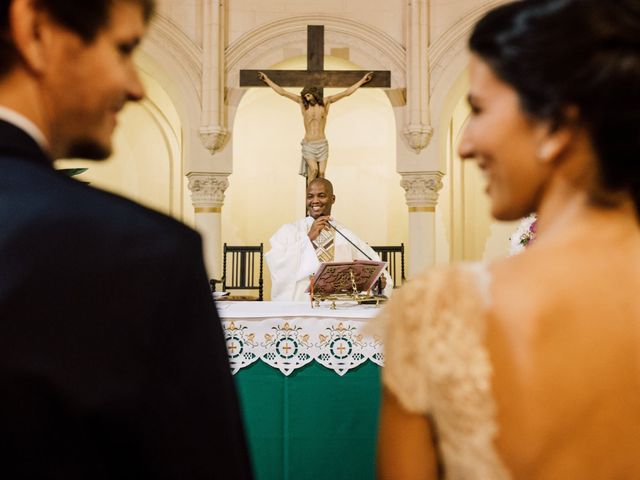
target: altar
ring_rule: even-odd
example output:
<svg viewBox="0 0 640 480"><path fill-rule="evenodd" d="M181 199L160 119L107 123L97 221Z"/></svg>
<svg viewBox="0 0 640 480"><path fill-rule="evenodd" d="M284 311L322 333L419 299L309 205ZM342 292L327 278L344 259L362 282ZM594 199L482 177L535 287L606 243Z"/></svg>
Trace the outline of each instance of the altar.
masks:
<svg viewBox="0 0 640 480"><path fill-rule="evenodd" d="M216 304L223 323L231 367L236 380L255 472L257 480L375 479L375 448L380 396L379 367L384 363L381 341L362 332L363 328L379 311L378 307L356 305L352 303L337 304L335 311L326 303L315 309L307 302L220 302Z"/></svg>

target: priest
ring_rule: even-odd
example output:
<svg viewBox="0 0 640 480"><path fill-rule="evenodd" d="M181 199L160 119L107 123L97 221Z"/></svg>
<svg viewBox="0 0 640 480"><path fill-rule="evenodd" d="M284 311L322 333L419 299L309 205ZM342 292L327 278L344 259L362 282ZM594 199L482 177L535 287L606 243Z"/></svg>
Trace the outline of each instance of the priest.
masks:
<svg viewBox="0 0 640 480"><path fill-rule="evenodd" d="M363 260L370 259L380 261L379 256L364 242L352 232L332 219L331 210L336 198L333 192L333 186L328 179L317 177L307 185L306 201L308 216L293 223L284 225L270 238L271 250L264 255L271 274L272 285L271 301L301 301L308 300L309 277L316 272L321 262ZM385 269L382 276L383 293L388 296L394 286L389 274ZM344 237L348 239L367 255L365 256Z"/></svg>

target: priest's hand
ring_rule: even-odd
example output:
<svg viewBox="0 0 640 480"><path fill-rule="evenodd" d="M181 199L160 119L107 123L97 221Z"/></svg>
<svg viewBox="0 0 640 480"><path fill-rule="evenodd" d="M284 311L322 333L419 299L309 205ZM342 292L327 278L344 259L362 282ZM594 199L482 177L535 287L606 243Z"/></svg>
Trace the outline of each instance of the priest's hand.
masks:
<svg viewBox="0 0 640 480"><path fill-rule="evenodd" d="M309 239L313 242L318 237L322 230L327 229L327 230L331 228L328 224L332 217L328 216L321 216L315 219L309 230L308 235Z"/></svg>

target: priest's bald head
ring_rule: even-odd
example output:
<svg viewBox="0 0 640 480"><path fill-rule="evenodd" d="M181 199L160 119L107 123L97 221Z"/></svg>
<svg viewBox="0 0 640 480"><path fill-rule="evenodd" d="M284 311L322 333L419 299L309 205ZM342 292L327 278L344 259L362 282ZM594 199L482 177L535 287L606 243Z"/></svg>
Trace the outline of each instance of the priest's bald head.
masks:
<svg viewBox="0 0 640 480"><path fill-rule="evenodd" d="M43 136L40 143L52 159L65 157L106 158L111 152L111 137L116 124L116 115L128 101L137 101L143 97L144 91L133 62L132 54L144 35L148 21L154 10L154 0L2 0L0 4L0 104L30 121Z"/></svg>
<svg viewBox="0 0 640 480"><path fill-rule="evenodd" d="M335 202L335 196L333 192L333 186L331 182L325 178L317 177L308 184L306 194L306 202L308 213L312 218L316 219L323 216L330 216L332 206Z"/></svg>

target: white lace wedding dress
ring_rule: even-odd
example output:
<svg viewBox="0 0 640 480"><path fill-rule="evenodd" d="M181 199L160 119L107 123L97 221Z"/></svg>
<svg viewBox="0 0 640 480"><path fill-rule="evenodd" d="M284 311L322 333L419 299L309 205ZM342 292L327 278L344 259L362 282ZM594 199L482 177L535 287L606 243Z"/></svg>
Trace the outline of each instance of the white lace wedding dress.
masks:
<svg viewBox="0 0 640 480"><path fill-rule="evenodd" d="M489 276L484 264L467 264L456 267L434 269L410 281L394 295L375 323L384 330L385 364L382 381L408 411L431 416L436 430L440 461L444 469L444 478L448 480L470 479L503 480L511 478L495 450L493 442L497 429L495 418L496 409L491 388L492 367L484 344L485 314L489 300Z"/></svg>

